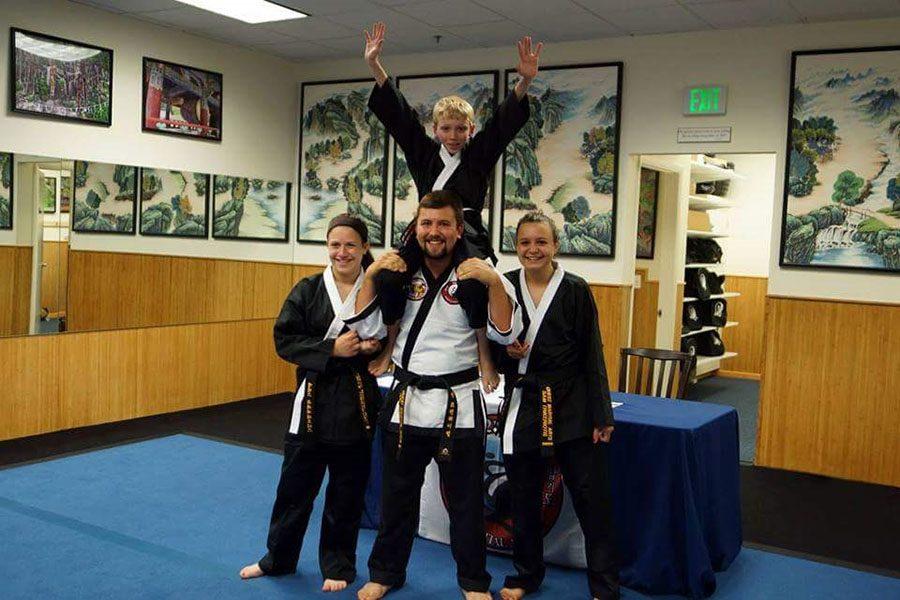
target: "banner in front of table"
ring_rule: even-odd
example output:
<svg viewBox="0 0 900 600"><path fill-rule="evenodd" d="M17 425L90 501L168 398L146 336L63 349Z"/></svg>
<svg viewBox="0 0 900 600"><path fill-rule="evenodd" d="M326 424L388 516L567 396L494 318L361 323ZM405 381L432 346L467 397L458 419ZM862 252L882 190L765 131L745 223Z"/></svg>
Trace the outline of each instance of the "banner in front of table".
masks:
<svg viewBox="0 0 900 600"><path fill-rule="evenodd" d="M568 493L565 489L560 471L555 461L546 462L542 495L542 516L544 536L544 555L547 562L570 567L585 568L584 539ZM485 397L488 416L488 433L486 444L484 483L484 497L486 543L489 550L511 554L513 546L510 488L504 469L497 429L499 407L502 396L496 393ZM450 542L446 495L442 489L437 464L433 461L427 468L421 497L419 535L427 539L445 543Z"/></svg>

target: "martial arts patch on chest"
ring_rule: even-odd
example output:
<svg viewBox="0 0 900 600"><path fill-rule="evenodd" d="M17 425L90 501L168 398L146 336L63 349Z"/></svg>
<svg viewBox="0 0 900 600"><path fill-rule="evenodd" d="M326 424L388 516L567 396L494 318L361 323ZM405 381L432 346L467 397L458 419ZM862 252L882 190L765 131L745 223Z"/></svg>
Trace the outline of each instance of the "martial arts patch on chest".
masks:
<svg viewBox="0 0 900 600"><path fill-rule="evenodd" d="M456 295L458 287L458 280L450 280L445 284L441 290L441 296L446 303L453 305L458 305L459 301Z"/></svg>
<svg viewBox="0 0 900 600"><path fill-rule="evenodd" d="M407 299L414 301L418 301L423 299L427 293L428 289L428 285L425 279L419 276L414 276L407 287Z"/></svg>

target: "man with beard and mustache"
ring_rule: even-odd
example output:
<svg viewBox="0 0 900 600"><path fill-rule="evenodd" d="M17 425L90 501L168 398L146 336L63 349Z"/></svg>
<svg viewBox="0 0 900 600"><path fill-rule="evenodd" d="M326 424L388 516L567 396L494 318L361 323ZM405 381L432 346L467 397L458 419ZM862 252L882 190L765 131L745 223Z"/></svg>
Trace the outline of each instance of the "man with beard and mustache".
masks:
<svg viewBox="0 0 900 600"><path fill-rule="evenodd" d="M360 600L375 600L405 583L407 565L418 523L421 490L427 465L436 458L448 500L452 554L457 564L457 581L467 600L489 600L490 576L487 572L482 491L484 451L485 411L479 388L477 329L487 326L488 337L501 344L511 344L522 328L512 285L485 260L465 257L462 206L456 193L444 189L428 193L419 204L416 217L416 237L421 254L421 266L413 274L403 303L397 342L392 354L395 382L378 421L384 432L382 483L382 522L369 559L370 581L357 593ZM397 252L386 252L368 267L356 303L357 314L345 318L345 322L364 339L384 323L374 280L381 271L405 272L407 265ZM477 280L480 294L456 295L460 281Z"/></svg>

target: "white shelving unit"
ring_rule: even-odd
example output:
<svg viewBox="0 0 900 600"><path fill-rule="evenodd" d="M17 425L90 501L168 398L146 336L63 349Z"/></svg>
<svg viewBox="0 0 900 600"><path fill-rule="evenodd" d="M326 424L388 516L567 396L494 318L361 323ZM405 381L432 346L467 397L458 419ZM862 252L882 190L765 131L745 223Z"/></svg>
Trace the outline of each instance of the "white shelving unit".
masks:
<svg viewBox="0 0 900 600"><path fill-rule="evenodd" d="M737 292L725 292L720 294L714 294L709 296L708 300L717 299L721 299L739 297L741 293ZM684 303L700 301L700 299L695 297L684 297L683 302Z"/></svg>
<svg viewBox="0 0 900 600"><path fill-rule="evenodd" d="M738 355L736 352L726 352L720 356L697 356L695 372L696 377L718 369L722 360L726 360L734 357Z"/></svg>
<svg viewBox="0 0 900 600"><path fill-rule="evenodd" d="M687 201L688 211L708 211L732 208L734 204L724 197L711 194L694 194L694 185L699 182L706 182L744 178L732 169L727 169L706 163L701 155L691 156L690 165L690 192ZM719 369L722 361L738 356L736 352L726 352L721 356L697 356L695 376L701 376ZM722 239L728 237L728 233L691 229L686 229L684 243L689 239ZM711 331L718 331L739 325L737 321L728 321L724 327L705 326L699 330L682 334L681 339ZM689 263L684 265L684 269L703 268L721 272L722 265L718 263L711 264L701 263ZM740 296L737 292L722 291L724 293L711 295L709 299L732 298ZM683 297L683 304L701 301L695 297Z"/></svg>

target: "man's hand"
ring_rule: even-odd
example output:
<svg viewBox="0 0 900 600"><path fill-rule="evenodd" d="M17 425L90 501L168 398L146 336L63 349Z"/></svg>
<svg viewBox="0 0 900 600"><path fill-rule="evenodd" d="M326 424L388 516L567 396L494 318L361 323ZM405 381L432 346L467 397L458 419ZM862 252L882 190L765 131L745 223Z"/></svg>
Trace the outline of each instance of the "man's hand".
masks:
<svg viewBox="0 0 900 600"><path fill-rule="evenodd" d="M597 444L598 442L609 443L611 439L611 436L614 430L614 426L610 425L602 428L595 427L593 430L593 443Z"/></svg>
<svg viewBox="0 0 900 600"><path fill-rule="evenodd" d="M366 277L373 277L382 270L386 270L398 272L404 272L408 269L405 262L396 251L388 251L378 257L366 270Z"/></svg>
<svg viewBox="0 0 900 600"><path fill-rule="evenodd" d="M532 41L530 36L526 36L517 42L517 46L519 57L519 62L516 68L517 73L529 84L537 74L538 70L539 57L542 47L542 43L538 43L532 53Z"/></svg>
<svg viewBox="0 0 900 600"><path fill-rule="evenodd" d="M384 41L386 28L384 22L375 22L371 35L368 30L364 30L366 42L364 57L367 63L371 66L378 62Z"/></svg>
<svg viewBox="0 0 900 600"><path fill-rule="evenodd" d="M519 360L523 359L527 355L530 345L519 341L520 340L516 340L511 344L506 346L507 353L511 358Z"/></svg>
<svg viewBox="0 0 900 600"><path fill-rule="evenodd" d="M495 269L482 259L475 258L471 258L462 262L457 268L457 276L460 281L471 279L476 280L487 286L493 285L499 282L499 276Z"/></svg>
<svg viewBox="0 0 900 600"><path fill-rule="evenodd" d="M378 353L381 349L381 342L377 339L367 339L361 341L359 347L359 353L365 355L370 355Z"/></svg>
<svg viewBox="0 0 900 600"><path fill-rule="evenodd" d="M332 355L336 357L351 357L357 355L360 351L361 344L357 332L353 330L350 330L345 333L340 335L336 338L332 352Z"/></svg>

